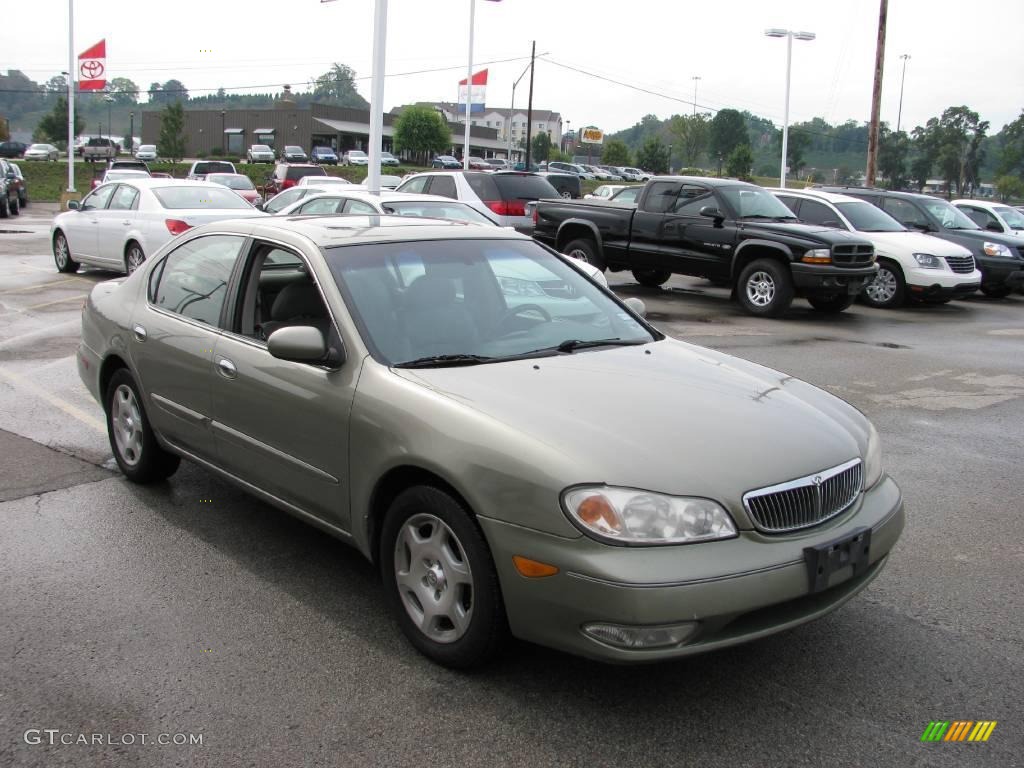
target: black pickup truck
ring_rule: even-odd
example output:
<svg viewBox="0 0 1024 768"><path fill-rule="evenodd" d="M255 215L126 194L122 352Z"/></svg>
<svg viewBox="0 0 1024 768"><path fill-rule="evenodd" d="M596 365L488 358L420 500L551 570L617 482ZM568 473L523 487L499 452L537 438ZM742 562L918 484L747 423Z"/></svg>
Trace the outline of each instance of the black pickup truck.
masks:
<svg viewBox="0 0 1024 768"><path fill-rule="evenodd" d="M541 200L534 206L535 238L565 253L585 260L600 269L630 270L641 285L658 287L674 273L707 278L717 284L728 286L745 310L753 315L775 317L785 312L795 296L805 297L814 309L825 312L845 311L877 271L873 244L848 232L801 223L769 192L755 185L733 180L692 177L657 177L647 182L635 206L596 200Z"/></svg>

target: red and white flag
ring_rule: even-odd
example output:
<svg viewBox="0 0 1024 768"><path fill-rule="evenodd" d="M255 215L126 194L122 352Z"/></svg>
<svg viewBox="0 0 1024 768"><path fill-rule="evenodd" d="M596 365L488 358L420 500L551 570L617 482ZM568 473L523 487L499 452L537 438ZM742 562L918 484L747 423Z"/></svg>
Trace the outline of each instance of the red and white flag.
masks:
<svg viewBox="0 0 1024 768"><path fill-rule="evenodd" d="M79 90L85 91L90 90L102 90L106 85L106 61L105 38L79 55L78 60L78 68Z"/></svg>
<svg viewBox="0 0 1024 768"><path fill-rule="evenodd" d="M488 70L484 69L472 75L471 106L471 112L484 111ZM466 99L466 85L467 81L465 78L459 81L459 104L462 106L460 111L464 111Z"/></svg>

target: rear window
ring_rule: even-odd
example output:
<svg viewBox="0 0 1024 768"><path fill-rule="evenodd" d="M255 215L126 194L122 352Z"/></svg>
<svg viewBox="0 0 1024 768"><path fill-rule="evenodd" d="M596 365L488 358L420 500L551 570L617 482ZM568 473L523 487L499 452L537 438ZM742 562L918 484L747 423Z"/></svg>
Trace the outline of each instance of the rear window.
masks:
<svg viewBox="0 0 1024 768"><path fill-rule="evenodd" d="M221 186L188 187L180 186L153 189L153 193L165 209L244 209L251 210L251 206L240 196Z"/></svg>
<svg viewBox="0 0 1024 768"><path fill-rule="evenodd" d="M308 176L326 176L327 174L323 168L318 166L300 167L291 166L287 168L286 179L295 180Z"/></svg>
<svg viewBox="0 0 1024 768"><path fill-rule="evenodd" d="M559 194L551 183L546 178L530 175L498 174L491 177L501 195L501 199L508 200L518 200L531 201L546 198L558 198Z"/></svg>
<svg viewBox="0 0 1024 768"><path fill-rule="evenodd" d="M207 162L197 162L194 167L193 174L227 173L234 173L235 171L231 163L218 161L211 161Z"/></svg>
<svg viewBox="0 0 1024 768"><path fill-rule="evenodd" d="M502 199L499 191L494 181L492 175L480 173L466 173L465 177L474 193L482 200L487 201L493 201Z"/></svg>

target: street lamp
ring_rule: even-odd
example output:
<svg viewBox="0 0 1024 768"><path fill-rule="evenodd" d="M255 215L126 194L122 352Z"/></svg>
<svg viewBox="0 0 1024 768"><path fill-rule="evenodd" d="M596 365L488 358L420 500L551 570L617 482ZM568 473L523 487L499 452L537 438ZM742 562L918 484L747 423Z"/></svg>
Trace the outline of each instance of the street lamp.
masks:
<svg viewBox="0 0 1024 768"><path fill-rule="evenodd" d="M129 155L134 155L133 148L134 150L134 113L133 110L130 114L130 119L129 142L128 146L129 150Z"/></svg>
<svg viewBox="0 0 1024 768"><path fill-rule="evenodd" d="M569 138L571 131L571 121L567 119L565 122L566 129L562 136L562 140L560 143L560 151L564 153L568 154Z"/></svg>
<svg viewBox="0 0 1024 768"><path fill-rule="evenodd" d="M912 57L908 54L902 54L899 58L903 60L903 64L902 71L898 115L896 132L899 133L900 129L902 106L906 68L907 61Z"/></svg>
<svg viewBox="0 0 1024 768"><path fill-rule="evenodd" d="M691 78L694 82L694 93L693 114L695 117L697 109L697 90L699 81L702 79L700 76L694 76Z"/></svg>
<svg viewBox="0 0 1024 768"><path fill-rule="evenodd" d="M115 99L108 93L104 99L108 105L108 138L112 136L111 119L111 106Z"/></svg>
<svg viewBox="0 0 1024 768"><path fill-rule="evenodd" d="M800 31L800 32L775 28L765 30L765 36L776 38L787 38L786 76L784 116L782 143L782 152L780 174L780 187L785 188L787 165L790 90L792 43L793 39L808 41L814 40L816 35L810 32Z"/></svg>
<svg viewBox="0 0 1024 768"><path fill-rule="evenodd" d="M228 153L226 145L226 130L225 123L226 111L222 109L220 114L222 119L222 132L220 141L222 153L226 155Z"/></svg>

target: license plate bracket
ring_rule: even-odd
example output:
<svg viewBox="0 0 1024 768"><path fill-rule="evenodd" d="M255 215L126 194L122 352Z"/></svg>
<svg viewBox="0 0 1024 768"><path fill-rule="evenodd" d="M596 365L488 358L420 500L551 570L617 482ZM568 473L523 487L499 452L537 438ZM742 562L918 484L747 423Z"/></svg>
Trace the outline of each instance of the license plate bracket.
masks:
<svg viewBox="0 0 1024 768"><path fill-rule="evenodd" d="M851 578L864 573L869 563L869 551L871 536L871 528L861 527L848 534L828 542L804 548L804 555L808 570L810 592L815 593L827 589L831 578L835 573L846 568L852 568Z"/></svg>

